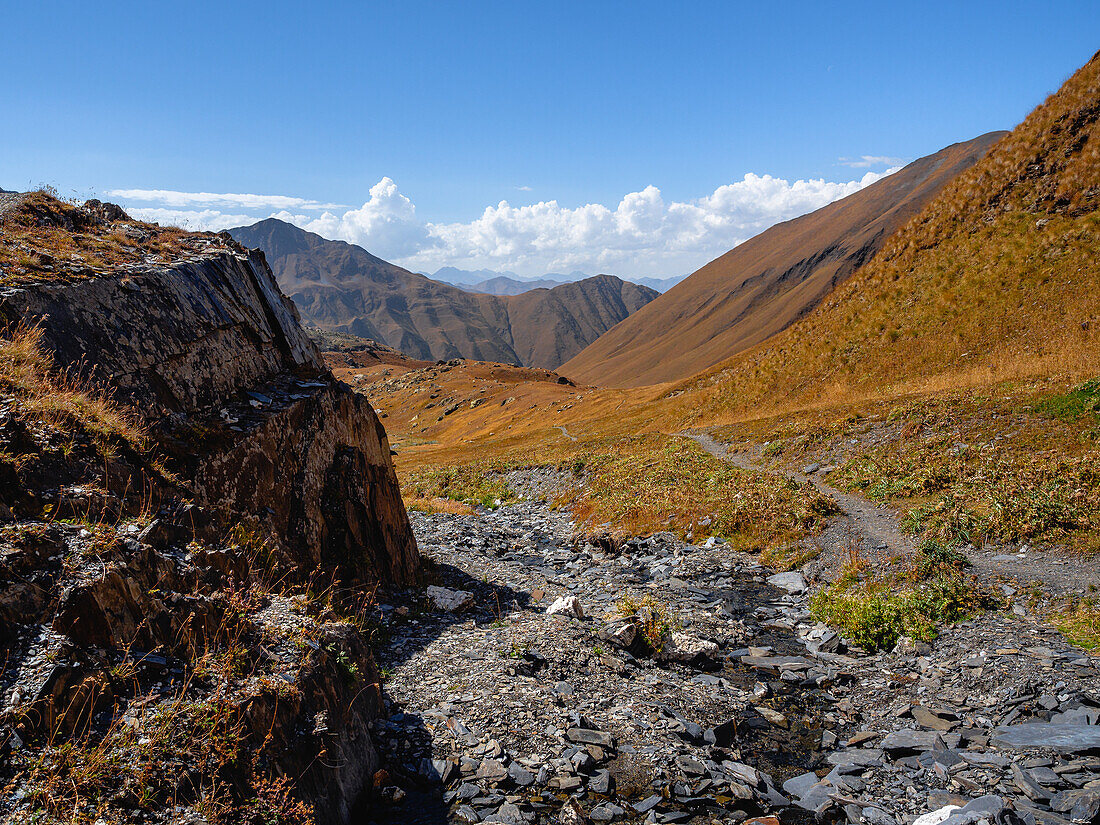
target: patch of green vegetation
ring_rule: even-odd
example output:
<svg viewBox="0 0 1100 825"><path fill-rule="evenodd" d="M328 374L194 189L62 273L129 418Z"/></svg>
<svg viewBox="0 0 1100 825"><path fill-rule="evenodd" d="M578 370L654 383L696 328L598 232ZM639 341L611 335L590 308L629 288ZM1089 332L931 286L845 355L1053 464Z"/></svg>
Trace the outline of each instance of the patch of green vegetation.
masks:
<svg viewBox="0 0 1100 825"><path fill-rule="evenodd" d="M444 499L491 509L499 505L515 500L515 495L500 476L513 467L491 463L453 466L423 467L410 472L403 486L403 494L408 502L427 499Z"/></svg>
<svg viewBox="0 0 1100 825"><path fill-rule="evenodd" d="M1100 650L1100 604L1094 598L1083 598L1071 609L1065 612L1058 623L1058 627L1070 643L1082 648L1090 650Z"/></svg>
<svg viewBox="0 0 1100 825"><path fill-rule="evenodd" d="M640 598L627 594L616 603L615 609L618 616L624 618L636 617L639 631L649 649L654 652L660 652L666 644L672 632L682 626L670 608L650 594Z"/></svg>
<svg viewBox="0 0 1100 825"><path fill-rule="evenodd" d="M1087 415L1100 419L1100 378L1085 382L1065 393L1050 395L1040 400L1032 407L1033 411L1051 418L1067 422L1074 422Z"/></svg>
<svg viewBox="0 0 1100 825"><path fill-rule="evenodd" d="M927 540L921 546L907 569L881 575L867 575L870 567L862 560L847 567L835 583L819 592L811 602L811 614L817 620L838 628L843 635L862 647L872 650L891 649L902 635L928 642L937 637L939 626L956 622L978 611L996 606L1000 600L974 577L963 573L970 562L957 547Z"/></svg>

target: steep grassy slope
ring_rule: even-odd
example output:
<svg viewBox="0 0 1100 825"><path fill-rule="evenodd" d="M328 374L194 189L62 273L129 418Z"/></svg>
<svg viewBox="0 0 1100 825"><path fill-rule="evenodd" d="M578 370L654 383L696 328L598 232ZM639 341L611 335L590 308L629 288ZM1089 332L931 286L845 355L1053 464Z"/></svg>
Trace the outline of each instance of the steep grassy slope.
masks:
<svg viewBox="0 0 1100 825"><path fill-rule="evenodd" d="M1082 68L981 161L954 181L916 218L892 238L872 262L834 292L811 316L755 349L735 357L680 387L701 420L724 417L761 406L804 406L914 390L970 385L1032 375L1080 376L1095 371L1100 299L1100 66L1100 54Z"/></svg>
<svg viewBox="0 0 1100 825"><path fill-rule="evenodd" d="M416 358L430 360L463 358L554 368L656 296L657 292L604 275L549 290L536 289L515 297L471 293L403 269L374 256L359 247L339 241L330 241L273 218L230 231L239 242L264 250L283 290L293 299L306 321L324 330L345 332L382 342Z"/></svg>
<svg viewBox="0 0 1100 825"><path fill-rule="evenodd" d="M961 171L973 165L1004 132L996 132L946 148L849 197L807 215L772 227L703 267L563 365L562 372L577 380L607 386L637 386L685 378L777 333L810 310L881 248L887 237L903 225Z"/></svg>

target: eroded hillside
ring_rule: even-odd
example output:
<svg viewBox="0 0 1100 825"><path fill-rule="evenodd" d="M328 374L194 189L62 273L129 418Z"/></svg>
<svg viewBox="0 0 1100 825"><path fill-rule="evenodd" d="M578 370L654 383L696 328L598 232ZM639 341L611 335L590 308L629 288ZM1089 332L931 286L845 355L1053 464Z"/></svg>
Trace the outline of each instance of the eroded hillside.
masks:
<svg viewBox="0 0 1100 825"><path fill-rule="evenodd" d="M1005 132L993 132L924 157L865 189L807 215L774 226L703 267L565 364L562 371L580 381L609 386L638 386L683 379L773 336L812 310L827 294L872 258L892 235L943 189L948 182L978 161Z"/></svg>

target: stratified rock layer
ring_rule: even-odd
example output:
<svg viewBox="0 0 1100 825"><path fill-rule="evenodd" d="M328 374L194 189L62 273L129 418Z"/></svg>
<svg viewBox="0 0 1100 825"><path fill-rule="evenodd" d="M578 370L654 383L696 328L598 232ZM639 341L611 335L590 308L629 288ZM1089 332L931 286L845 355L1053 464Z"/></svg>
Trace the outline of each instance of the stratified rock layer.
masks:
<svg viewBox="0 0 1100 825"><path fill-rule="evenodd" d="M331 377L318 350L303 331L293 304L281 294L260 251L198 257L172 265L68 283L42 283L6 290L0 297L0 313L5 319L42 325L44 341L59 367L89 372L166 433L172 452L187 466L200 502L230 510L253 523L294 562L291 578L323 573L337 576L346 583L412 582L419 567L419 557L399 491L384 430L370 404ZM203 433L202 444L194 443L196 431Z"/></svg>

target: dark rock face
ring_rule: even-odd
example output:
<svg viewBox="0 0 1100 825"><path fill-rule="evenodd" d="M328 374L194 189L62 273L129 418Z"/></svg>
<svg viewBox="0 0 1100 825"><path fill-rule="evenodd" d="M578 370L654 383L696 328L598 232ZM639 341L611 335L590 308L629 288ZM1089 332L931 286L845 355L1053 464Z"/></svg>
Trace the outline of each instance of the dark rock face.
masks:
<svg viewBox="0 0 1100 825"><path fill-rule="evenodd" d="M237 512L262 515L261 522L293 557L297 568L308 573L316 569L333 572L344 582L379 581L409 583L415 580L419 558L391 463L385 431L368 402L335 382L271 415L224 450L205 459L197 471L196 488L204 500L227 502Z"/></svg>
<svg viewBox="0 0 1100 825"><path fill-rule="evenodd" d="M226 508L250 520L291 558L303 577L319 569L339 576L345 583L412 582L419 567L419 557L397 485L385 433L371 405L331 378L315 345L304 332L293 304L280 291L261 251L203 257L169 266L65 284L43 284L7 290L0 298L0 317L43 325L43 340L59 367L89 371L166 433L172 449L187 467L200 502ZM193 442L196 429L207 435L200 446Z"/></svg>
<svg viewBox="0 0 1100 825"><path fill-rule="evenodd" d="M10 723L31 743L88 729L91 719L119 712L133 700L131 681L179 683L207 651L233 648L248 658L246 671L264 675L235 682L224 697L198 677L191 684L211 707L229 707L249 753L262 753L273 775L293 778L295 794L314 807L318 823L346 823L380 765L369 728L380 712L379 676L367 639L354 625L315 615L278 588L317 582L322 589L337 580L354 594L368 594L375 583L410 584L418 578L420 556L400 494L384 429L368 401L334 379L301 327L293 304L281 294L261 253L240 251L203 256L158 268L122 269L106 277L29 285L0 292L0 320L42 326L42 342L60 369L84 372L138 412L172 464L174 489L158 491L154 520L141 528L111 519L91 532L78 525L12 523L11 505L26 499L32 517L51 501L56 514L121 513L126 496L139 488L124 474L125 456L117 456L112 474L123 481L88 483L96 467L70 456L56 474L48 463L27 477L42 483L4 504L0 520L0 638L16 653L0 687L13 696L11 713L0 712L0 735ZM251 564L261 568L269 557L280 586L264 592L249 588ZM237 527L261 540L265 562L257 564L249 545L231 537ZM61 559L85 560L66 567Z"/></svg>
<svg viewBox="0 0 1100 825"><path fill-rule="evenodd" d="M301 327L294 305L280 293L260 252L221 256L70 283L47 283L6 290L0 296L0 313L6 321L25 320L43 325L44 341L61 367L89 368L124 399L141 404L154 403L168 410L192 412L227 400L234 393L279 373L304 369L319 373L324 369L322 358Z"/></svg>

